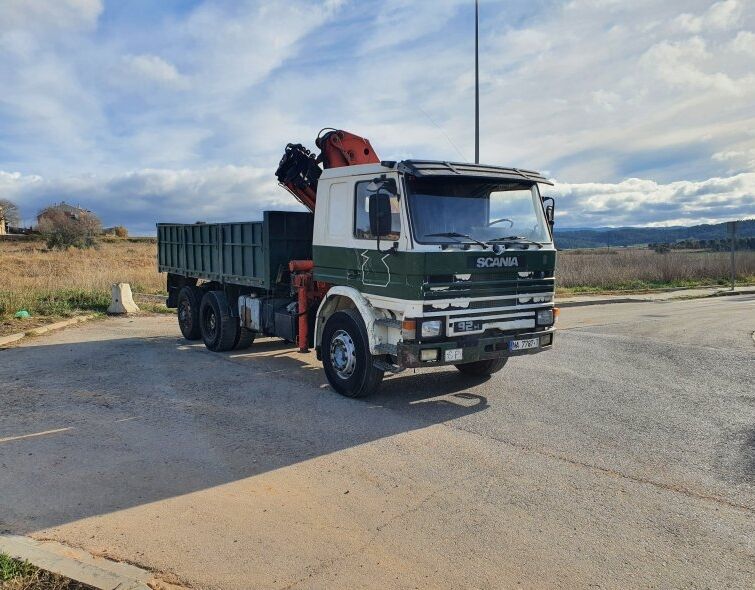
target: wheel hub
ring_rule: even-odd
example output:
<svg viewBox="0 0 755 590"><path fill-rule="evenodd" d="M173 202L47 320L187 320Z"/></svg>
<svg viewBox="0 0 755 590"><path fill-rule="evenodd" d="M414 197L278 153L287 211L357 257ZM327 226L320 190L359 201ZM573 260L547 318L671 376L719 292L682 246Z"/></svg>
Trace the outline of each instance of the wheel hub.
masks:
<svg viewBox="0 0 755 590"><path fill-rule="evenodd" d="M330 357L331 363L336 373L340 378L345 380L352 376L356 368L356 351L354 343L350 335L345 330L338 330L334 335L331 341L330 350Z"/></svg>
<svg viewBox="0 0 755 590"><path fill-rule="evenodd" d="M190 306L187 301L182 303L179 309L179 318L182 323L187 326L191 328L191 315Z"/></svg>
<svg viewBox="0 0 755 590"><path fill-rule="evenodd" d="M205 323L206 330L209 335L214 338L216 331L216 318L215 314L213 310L209 310L206 316Z"/></svg>

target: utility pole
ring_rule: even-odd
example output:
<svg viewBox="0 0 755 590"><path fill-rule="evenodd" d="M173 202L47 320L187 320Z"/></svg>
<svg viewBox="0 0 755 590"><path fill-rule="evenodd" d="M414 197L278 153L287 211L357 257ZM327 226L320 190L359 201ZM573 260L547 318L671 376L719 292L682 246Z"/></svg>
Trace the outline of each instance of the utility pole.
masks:
<svg viewBox="0 0 755 590"><path fill-rule="evenodd" d="M736 275L735 252L736 234L737 221L732 221L727 223L728 228L730 237L730 246L731 250L730 253L731 275L731 288L732 292L735 289Z"/></svg>
<svg viewBox="0 0 755 590"><path fill-rule="evenodd" d="M479 0L475 0L475 163L479 163L479 39Z"/></svg>

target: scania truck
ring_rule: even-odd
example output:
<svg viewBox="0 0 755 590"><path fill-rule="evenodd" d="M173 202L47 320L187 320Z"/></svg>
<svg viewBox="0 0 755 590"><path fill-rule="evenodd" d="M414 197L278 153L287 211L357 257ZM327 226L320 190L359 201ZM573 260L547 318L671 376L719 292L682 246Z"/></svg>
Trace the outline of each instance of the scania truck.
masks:
<svg viewBox="0 0 755 590"><path fill-rule="evenodd" d="M298 144L289 144L275 176L307 208L307 212L265 211L260 222L158 224L158 269L167 274L168 307L177 308L179 328L186 339L202 339L210 351L225 351L249 347L257 336L275 336L296 344L302 353L313 347L331 386L346 397L362 397L374 392L387 372L398 373L406 369L453 365L464 375L479 379L501 370L510 357L546 351L553 346L557 310L554 306L554 274L556 253L553 243L554 202L540 194L539 185L552 183L532 170L478 164L420 160L380 161L368 140L341 130L328 130L317 138L318 156Z"/></svg>

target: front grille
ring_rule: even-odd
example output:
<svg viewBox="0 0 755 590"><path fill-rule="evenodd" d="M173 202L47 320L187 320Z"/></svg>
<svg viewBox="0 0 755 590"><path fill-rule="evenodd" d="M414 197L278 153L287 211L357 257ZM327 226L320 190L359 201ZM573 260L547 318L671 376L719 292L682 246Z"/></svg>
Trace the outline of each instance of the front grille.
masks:
<svg viewBox="0 0 755 590"><path fill-rule="evenodd" d="M442 309L431 304L423 305L423 313L436 313L441 311L474 310L497 308L502 308L501 311L515 311L517 306L524 305L535 305L545 303L552 303L552 292L546 292L541 294L537 294L531 297L512 297L507 299L483 300L471 301L469 304L462 307L451 304L449 306Z"/></svg>

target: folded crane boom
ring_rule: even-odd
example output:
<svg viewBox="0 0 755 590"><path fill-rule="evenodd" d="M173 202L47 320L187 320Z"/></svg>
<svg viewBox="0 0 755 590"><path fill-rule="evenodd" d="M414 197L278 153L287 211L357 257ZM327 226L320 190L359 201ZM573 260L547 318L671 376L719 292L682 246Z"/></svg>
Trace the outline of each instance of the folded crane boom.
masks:
<svg viewBox="0 0 755 590"><path fill-rule="evenodd" d="M315 212L317 183L323 169L380 162L371 145L369 140L342 130L322 129L315 142L321 153L317 156L300 144L288 144L275 174L280 184L285 188L300 202L312 212Z"/></svg>

